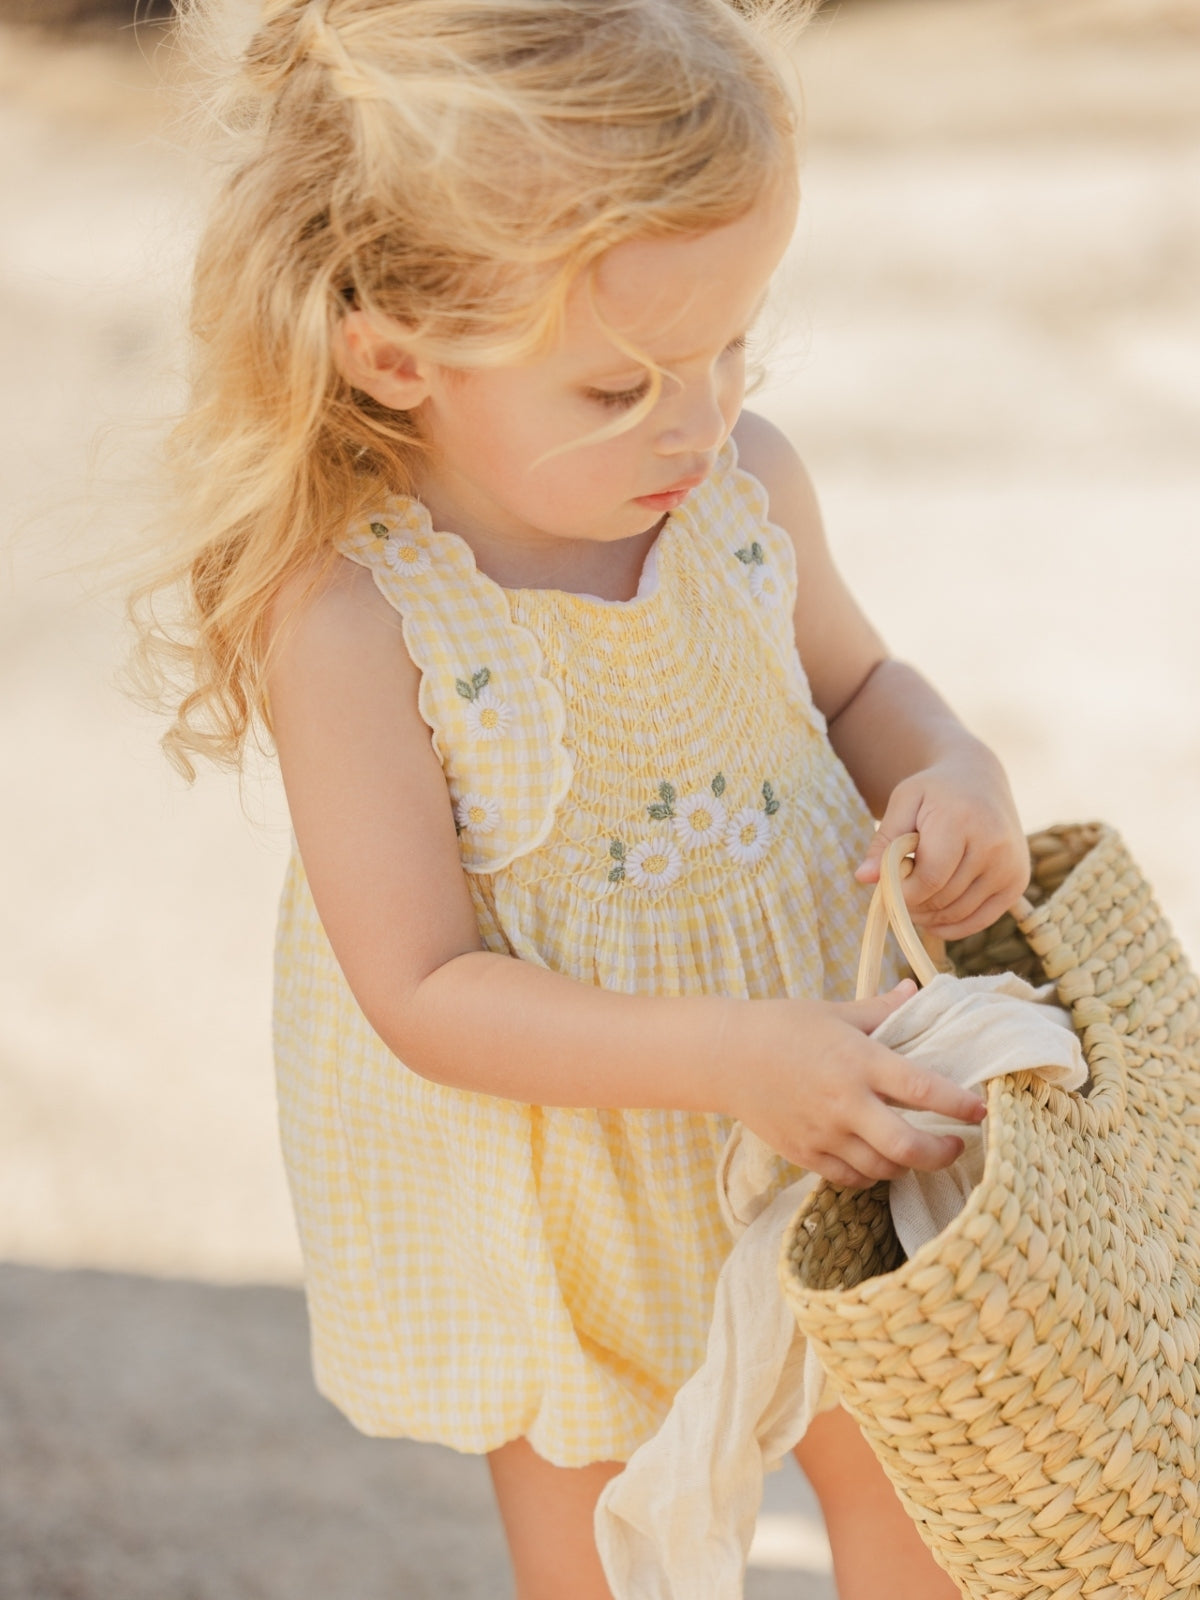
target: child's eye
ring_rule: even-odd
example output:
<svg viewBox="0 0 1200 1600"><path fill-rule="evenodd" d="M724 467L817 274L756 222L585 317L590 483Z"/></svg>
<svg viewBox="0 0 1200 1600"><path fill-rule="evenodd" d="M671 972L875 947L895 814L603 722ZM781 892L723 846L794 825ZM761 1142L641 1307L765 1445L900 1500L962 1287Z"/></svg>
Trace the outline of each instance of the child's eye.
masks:
<svg viewBox="0 0 1200 1600"><path fill-rule="evenodd" d="M608 408L621 409L629 409L636 405L648 395L650 387L650 382L647 378L634 387L613 391L590 387L583 392L588 400ZM743 334L731 341L722 353L723 356L743 351L748 343L748 334Z"/></svg>
<svg viewBox="0 0 1200 1600"><path fill-rule="evenodd" d="M631 408L645 398L649 391L649 379L633 387L615 391L592 388L585 389L586 398L598 404L609 408L622 409Z"/></svg>

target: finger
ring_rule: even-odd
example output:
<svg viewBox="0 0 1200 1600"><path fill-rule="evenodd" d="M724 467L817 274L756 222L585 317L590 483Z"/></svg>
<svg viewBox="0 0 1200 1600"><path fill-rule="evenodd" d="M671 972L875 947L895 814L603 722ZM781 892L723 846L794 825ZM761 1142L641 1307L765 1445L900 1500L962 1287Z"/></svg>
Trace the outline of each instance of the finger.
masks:
<svg viewBox="0 0 1200 1600"><path fill-rule="evenodd" d="M986 868L978 853L967 847L944 883L919 903L910 903L910 909L915 914L919 911L926 922L931 914L942 910L967 899L974 887L978 889L977 899L982 899L987 887Z"/></svg>
<svg viewBox="0 0 1200 1600"><path fill-rule="evenodd" d="M878 881L882 859L891 840L880 827L876 832L863 859L855 871L854 877L861 883L873 883Z"/></svg>
<svg viewBox="0 0 1200 1600"><path fill-rule="evenodd" d="M838 1144L838 1156L857 1171L865 1175L870 1182L891 1181L903 1176L911 1163L890 1158L878 1148L864 1130L863 1134L848 1135ZM902 1118L876 1102L879 1110L883 1115L893 1118L903 1127L907 1127Z"/></svg>
<svg viewBox="0 0 1200 1600"><path fill-rule="evenodd" d="M1000 854L985 853L978 861L979 869L976 879L957 897L947 894L939 898L936 904L925 909L927 923L937 922L943 925L960 924L979 917L986 910L997 916L996 905L1002 910L1012 907L1028 886L1029 872L1023 860L1015 863ZM927 915L931 910L936 916Z"/></svg>
<svg viewBox="0 0 1200 1600"><path fill-rule="evenodd" d="M917 992L917 985L912 979L903 979L891 990L881 995L858 1001L836 1003L833 1008L842 1020L848 1022L865 1034L871 1034L886 1019Z"/></svg>
<svg viewBox="0 0 1200 1600"><path fill-rule="evenodd" d="M876 1181L852 1166L840 1157L828 1152L819 1152L812 1160L809 1170L815 1171L832 1183L840 1187L857 1189L868 1188Z"/></svg>
<svg viewBox="0 0 1200 1600"><path fill-rule="evenodd" d="M991 895L1008 895L1007 903L1012 904L1025 892L1029 878L1028 856L1024 849L1012 851L1007 840L989 845L977 843L968 847L956 871L939 892L928 899L920 909L928 921L930 912L938 912L944 920L950 920L946 913L953 913L957 921L969 916Z"/></svg>
<svg viewBox="0 0 1200 1600"><path fill-rule="evenodd" d="M964 1140L956 1135L936 1133L915 1127L895 1110L877 1102L875 1110L864 1118L861 1131L880 1166L888 1165L897 1169L888 1176L898 1176L909 1170L934 1171L939 1170L957 1160L965 1148ZM859 1156L858 1164L866 1170L874 1170Z"/></svg>
<svg viewBox="0 0 1200 1600"><path fill-rule="evenodd" d="M966 851L965 842L952 843L935 840L928 842L923 838L915 853L913 871L903 882L903 895L910 912L914 912L938 898L965 863Z"/></svg>
<svg viewBox="0 0 1200 1600"><path fill-rule="evenodd" d="M864 859L854 875L862 882L878 881L880 861L890 844L906 834L917 831L917 798L909 794L905 785L900 784L892 793Z"/></svg>
<svg viewBox="0 0 1200 1600"><path fill-rule="evenodd" d="M986 1107L977 1094L946 1077L908 1060L889 1050L877 1046L872 1055L868 1081L879 1097L891 1104L911 1109L934 1112L971 1125L980 1123L986 1114Z"/></svg>
<svg viewBox="0 0 1200 1600"><path fill-rule="evenodd" d="M944 912L939 912L937 919L924 924L932 932L944 939L956 939L965 937L990 926L1011 908L1018 896L1007 890L1001 893L990 895L979 905L970 909L969 899L963 906L957 905L950 907Z"/></svg>

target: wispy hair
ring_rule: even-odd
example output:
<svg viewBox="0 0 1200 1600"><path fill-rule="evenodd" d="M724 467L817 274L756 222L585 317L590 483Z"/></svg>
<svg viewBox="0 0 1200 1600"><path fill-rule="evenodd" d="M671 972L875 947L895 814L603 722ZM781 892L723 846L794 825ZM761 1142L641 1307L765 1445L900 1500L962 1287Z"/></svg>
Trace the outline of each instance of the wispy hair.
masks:
<svg viewBox="0 0 1200 1600"><path fill-rule="evenodd" d="M236 766L255 719L267 720L263 692L270 611L287 579L304 572L318 583L344 522L384 494L412 492L425 446L412 415L390 410L347 384L333 357L336 327L349 306L402 325L408 345L441 364L465 367L521 362L554 344L568 293L612 247L631 239L693 236L740 218L794 162L799 117L785 46L815 5L803 0L291 0L267 0L241 51L217 81L216 112L238 151L199 245L192 297L190 402L168 443L175 501L160 561L134 598L140 681L174 715L163 745L190 778L197 755ZM212 61L237 0L184 0L178 29L188 47Z"/></svg>

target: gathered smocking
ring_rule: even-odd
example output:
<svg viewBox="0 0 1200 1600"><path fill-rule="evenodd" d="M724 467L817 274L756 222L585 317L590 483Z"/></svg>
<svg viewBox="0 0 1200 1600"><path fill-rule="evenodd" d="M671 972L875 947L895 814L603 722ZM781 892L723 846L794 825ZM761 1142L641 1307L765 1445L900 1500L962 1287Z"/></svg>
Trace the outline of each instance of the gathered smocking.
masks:
<svg viewBox="0 0 1200 1600"><path fill-rule="evenodd" d="M790 716L818 738L824 731L791 635L796 563L789 538L765 519L766 491L736 464L736 449L728 443L712 477L667 519L648 557L638 598L620 604L551 589L505 589L480 571L467 542L435 528L421 502L398 496L349 527L337 546L344 555L371 570L378 589L401 616L405 644L421 675L418 703L444 770L465 870L496 873L547 844L559 815L572 809L610 829L608 874L646 884L681 873L683 855L718 840L741 865L751 865L766 850L781 778L777 770L745 775L736 794L723 767L699 772L692 757L710 739L712 717L722 716L731 757L742 743L762 745L758 713L782 694ZM643 767L646 816L668 806L675 825L657 850L638 812L596 793L607 764L616 790L631 767ZM564 843L588 824L565 819L557 830Z"/></svg>

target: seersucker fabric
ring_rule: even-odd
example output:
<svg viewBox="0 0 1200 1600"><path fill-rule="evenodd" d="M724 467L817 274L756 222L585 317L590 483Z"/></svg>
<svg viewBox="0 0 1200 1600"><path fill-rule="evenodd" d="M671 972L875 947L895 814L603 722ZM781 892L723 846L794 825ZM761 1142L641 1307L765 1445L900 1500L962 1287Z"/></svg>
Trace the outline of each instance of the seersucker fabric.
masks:
<svg viewBox="0 0 1200 1600"><path fill-rule="evenodd" d="M434 529L419 501L396 498L349 528L340 544L401 615L405 643L421 674L420 706L442 765L484 947L615 992L849 999L869 893L852 878L873 826L815 711L792 634L796 576L791 540L768 521L766 494L727 445L710 478L664 521L635 599L619 603L553 590L505 590L478 571L465 541ZM626 1459L662 1423L675 1393L703 1357L716 1280L731 1243L717 1202L716 1166L731 1124L718 1114L543 1108L435 1084L407 1069L372 1031L353 998L322 929L297 855L292 853L276 937L275 1036L282 1143L302 1242L317 1386L363 1430L484 1452L520 1435L557 1465ZM780 1161L779 1184L796 1176Z"/></svg>

